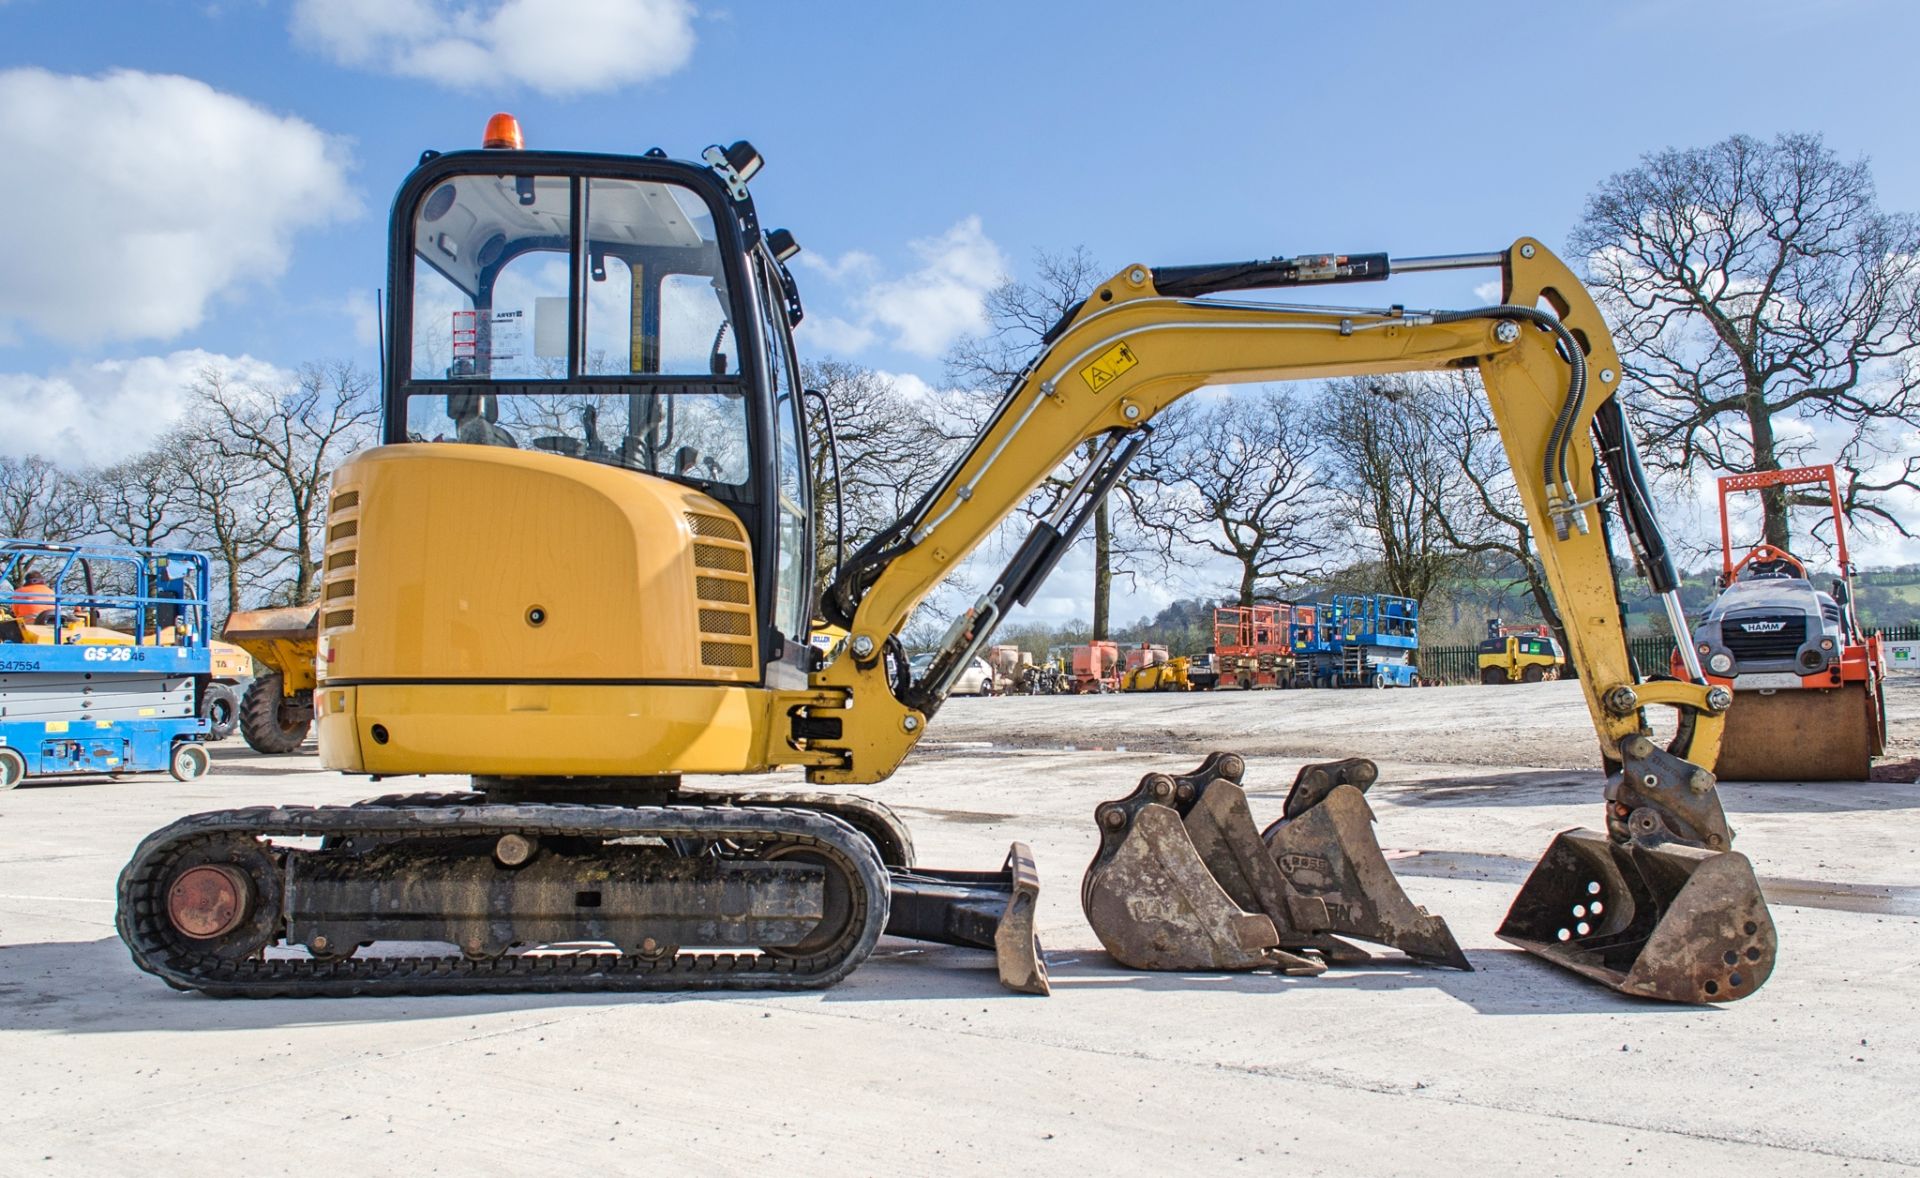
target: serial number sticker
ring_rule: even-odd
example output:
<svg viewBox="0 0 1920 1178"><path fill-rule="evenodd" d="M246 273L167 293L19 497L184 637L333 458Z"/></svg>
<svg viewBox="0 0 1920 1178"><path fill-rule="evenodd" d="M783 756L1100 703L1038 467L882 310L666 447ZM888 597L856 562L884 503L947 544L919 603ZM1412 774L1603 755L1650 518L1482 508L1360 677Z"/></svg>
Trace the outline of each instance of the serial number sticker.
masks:
<svg viewBox="0 0 1920 1178"><path fill-rule="evenodd" d="M1138 358L1124 342L1113 346L1081 370L1079 374L1091 390L1098 391L1138 364Z"/></svg>
<svg viewBox="0 0 1920 1178"><path fill-rule="evenodd" d="M37 671L41 669L41 664L37 661L15 660L0 660L0 672L21 671Z"/></svg>

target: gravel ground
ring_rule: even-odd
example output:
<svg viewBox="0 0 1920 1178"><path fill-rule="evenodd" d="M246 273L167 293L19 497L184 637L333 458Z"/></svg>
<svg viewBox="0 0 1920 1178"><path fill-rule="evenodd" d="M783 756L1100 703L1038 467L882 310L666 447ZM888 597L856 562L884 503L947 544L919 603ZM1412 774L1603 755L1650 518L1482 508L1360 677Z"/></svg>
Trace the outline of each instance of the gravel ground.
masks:
<svg viewBox="0 0 1920 1178"><path fill-rule="evenodd" d="M186 812L265 802L342 802L388 789L320 770L312 754L259 758L234 741L218 748L214 775L187 786L162 778L25 787L0 796L0 1174L271 1173L368 1166L415 1172L545 1174L562 1167L817 1173L945 1173L1037 1165L1118 1174L1285 1168L1289 1173L1616 1173L1623 1168L1858 1174L1920 1169L1920 1126L1907 1110L1920 1086L1920 764L1920 677L1905 677L1890 693L1894 743L1875 783L1723 785L1727 810L1773 904L1782 950L1773 980L1750 1000L1706 1010L1630 1001L1508 948L1492 935L1520 880L1557 830L1600 820L1592 738L1575 684L1417 690L953 701L898 775L872 790L910 820L926 864L995 867L1012 838L1031 843L1042 867L1041 929L1056 981L1050 1000L1002 994L985 955L890 941L841 987L815 994L223 1002L173 992L133 968L111 929L114 877L141 835ZM1299 764L1342 754L1377 758L1376 827L1413 899L1447 918L1476 972L1429 971L1392 962L1310 978L1134 973L1106 959L1078 910L1078 882L1096 844L1091 812L1153 769L1186 769L1214 747L1244 753L1256 820L1272 819Z"/></svg>

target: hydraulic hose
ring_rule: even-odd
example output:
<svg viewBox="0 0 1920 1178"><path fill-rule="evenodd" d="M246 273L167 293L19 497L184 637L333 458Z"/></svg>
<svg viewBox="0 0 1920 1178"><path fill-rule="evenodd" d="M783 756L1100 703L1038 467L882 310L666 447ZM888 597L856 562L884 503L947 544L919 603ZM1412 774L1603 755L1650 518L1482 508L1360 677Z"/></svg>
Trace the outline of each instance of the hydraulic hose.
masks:
<svg viewBox="0 0 1920 1178"><path fill-rule="evenodd" d="M1541 473L1546 486L1551 491L1557 488L1570 506L1576 502L1567 468L1567 453L1570 445L1572 425L1584 403L1587 374L1585 354L1572 334L1559 319L1533 308L1514 305L1501 305L1465 311L1434 313L1433 320L1438 323L1480 319L1522 319L1543 327L1555 334L1568 358L1571 370L1567 395L1563 401L1550 434Z"/></svg>

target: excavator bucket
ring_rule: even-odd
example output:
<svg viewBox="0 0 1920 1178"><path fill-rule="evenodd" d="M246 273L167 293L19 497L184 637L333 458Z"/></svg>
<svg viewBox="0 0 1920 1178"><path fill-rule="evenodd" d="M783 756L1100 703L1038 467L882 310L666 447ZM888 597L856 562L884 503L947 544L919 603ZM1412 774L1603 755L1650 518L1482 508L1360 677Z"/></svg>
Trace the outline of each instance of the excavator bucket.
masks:
<svg viewBox="0 0 1920 1178"><path fill-rule="evenodd" d="M1623 993L1687 1003L1735 1001L1756 991L1771 974L1777 950L1777 936L1750 861L1729 849L1732 837L1711 775L1638 735L1621 742L1622 766L1607 786L1608 832L1573 829L1557 835L1519 893L1497 935L1510 943Z"/></svg>
<svg viewBox="0 0 1920 1178"><path fill-rule="evenodd" d="M1372 835L1370 815L1350 779L1375 775L1371 762L1353 761L1306 767L1289 798L1293 812L1261 839L1240 783L1245 762L1235 754L1215 753L1189 775L1147 774L1129 797L1104 804L1095 811L1103 842L1083 882L1082 899L1089 922L1111 955L1128 967L1159 970L1272 968L1295 976L1322 973L1328 964L1367 962L1372 955L1334 935L1344 933L1400 947L1419 960L1470 968L1441 921L1414 907L1398 888Z"/></svg>
<svg viewBox="0 0 1920 1178"><path fill-rule="evenodd" d="M1750 862L1741 854L1669 843L1657 847L1618 843L1602 832L1576 828L1559 834L1527 881L1497 933L1503 940L1626 994L1690 1003L1731 1001L1755 992L1771 974L1776 954L1777 936Z"/></svg>
<svg viewBox="0 0 1920 1178"><path fill-rule="evenodd" d="M890 867L890 913L886 931L889 935L953 945L994 950L1001 984L1013 991L1043 995L1051 993L1045 957L1034 925L1039 892L1038 872L1030 848L1015 841L1000 872L974 872L913 867Z"/></svg>
<svg viewBox="0 0 1920 1178"><path fill-rule="evenodd" d="M1300 771L1283 808L1283 817L1263 833L1264 841L1288 883L1300 924L1394 947L1420 962L1467 970L1472 968L1444 921L1411 902L1390 869L1372 830L1374 817L1363 795L1379 774L1373 762L1358 758L1305 767Z"/></svg>
<svg viewBox="0 0 1920 1178"><path fill-rule="evenodd" d="M1857 682L1830 689L1783 689L1768 693L1738 690L1727 713L1716 771L1721 779L1761 781L1864 781L1869 777L1872 756L1882 751L1875 701L1864 682Z"/></svg>

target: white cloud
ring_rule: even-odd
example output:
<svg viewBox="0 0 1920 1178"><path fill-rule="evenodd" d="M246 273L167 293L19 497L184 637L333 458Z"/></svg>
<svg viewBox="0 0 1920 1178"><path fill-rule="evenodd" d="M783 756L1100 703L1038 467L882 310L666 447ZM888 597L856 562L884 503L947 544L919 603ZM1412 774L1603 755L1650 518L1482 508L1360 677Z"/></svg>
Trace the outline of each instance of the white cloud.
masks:
<svg viewBox="0 0 1920 1178"><path fill-rule="evenodd" d="M26 68L0 71L0 157L9 161L8 214L0 220L0 253L6 276L0 287L0 341L20 324L46 337L80 345L111 339L171 339L201 323L209 299L240 284L277 278L286 269L296 232L352 215L360 208L346 183L347 155L342 143L298 118L280 116L193 79L122 70L86 79Z"/></svg>
<svg viewBox="0 0 1920 1178"><path fill-rule="evenodd" d="M1498 304L1503 297L1505 292L1504 283L1497 279L1475 285L1473 292L1476 298L1484 304Z"/></svg>
<svg viewBox="0 0 1920 1178"><path fill-rule="evenodd" d="M685 0L495 0L461 4L445 0L296 0L291 22L295 37L342 64L431 81L461 90L496 89L504 82L518 82L547 95L571 95L607 91L669 75L686 65L694 48L693 6Z"/></svg>
<svg viewBox="0 0 1920 1178"><path fill-rule="evenodd" d="M837 259L804 251L797 256L795 264L801 268L815 272L832 281L839 282L865 279L875 272L878 266L877 259L871 254L857 249L845 252Z"/></svg>
<svg viewBox="0 0 1920 1178"><path fill-rule="evenodd" d="M348 292L338 305L339 313L347 319L357 344L362 348L373 349L380 343L381 324L378 306L372 294L364 289Z"/></svg>
<svg viewBox="0 0 1920 1178"><path fill-rule="evenodd" d="M829 355L852 355L863 351L875 342L877 335L871 328L836 316L808 313L797 330L798 341L808 353L823 353Z"/></svg>
<svg viewBox="0 0 1920 1178"><path fill-rule="evenodd" d="M932 358L945 351L957 338L986 330L985 297L1006 278L1006 257L985 234L979 216L970 215L939 236L911 243L924 264L915 272L871 286L859 302L872 321L891 332L893 346L914 354Z"/></svg>
<svg viewBox="0 0 1920 1178"><path fill-rule="evenodd" d="M224 370L236 383L287 384L296 375L250 356L230 357L192 348L161 356L77 364L50 375L0 373L0 419L8 424L0 433L0 454L14 457L36 453L70 467L109 464L140 452L180 420L189 406L192 384L208 369Z"/></svg>
<svg viewBox="0 0 1920 1178"><path fill-rule="evenodd" d="M842 288L865 284L845 300L853 315L849 318L811 312L801 324L801 341L811 349L844 355L856 354L878 343L926 358L937 358L962 336L984 331L987 327L985 297L1006 279L1008 268L1004 254L985 233L979 215L969 215L941 234L908 243L921 262L917 269L892 277L881 277L881 265L871 253L852 249L837 258L801 253L797 263Z"/></svg>

